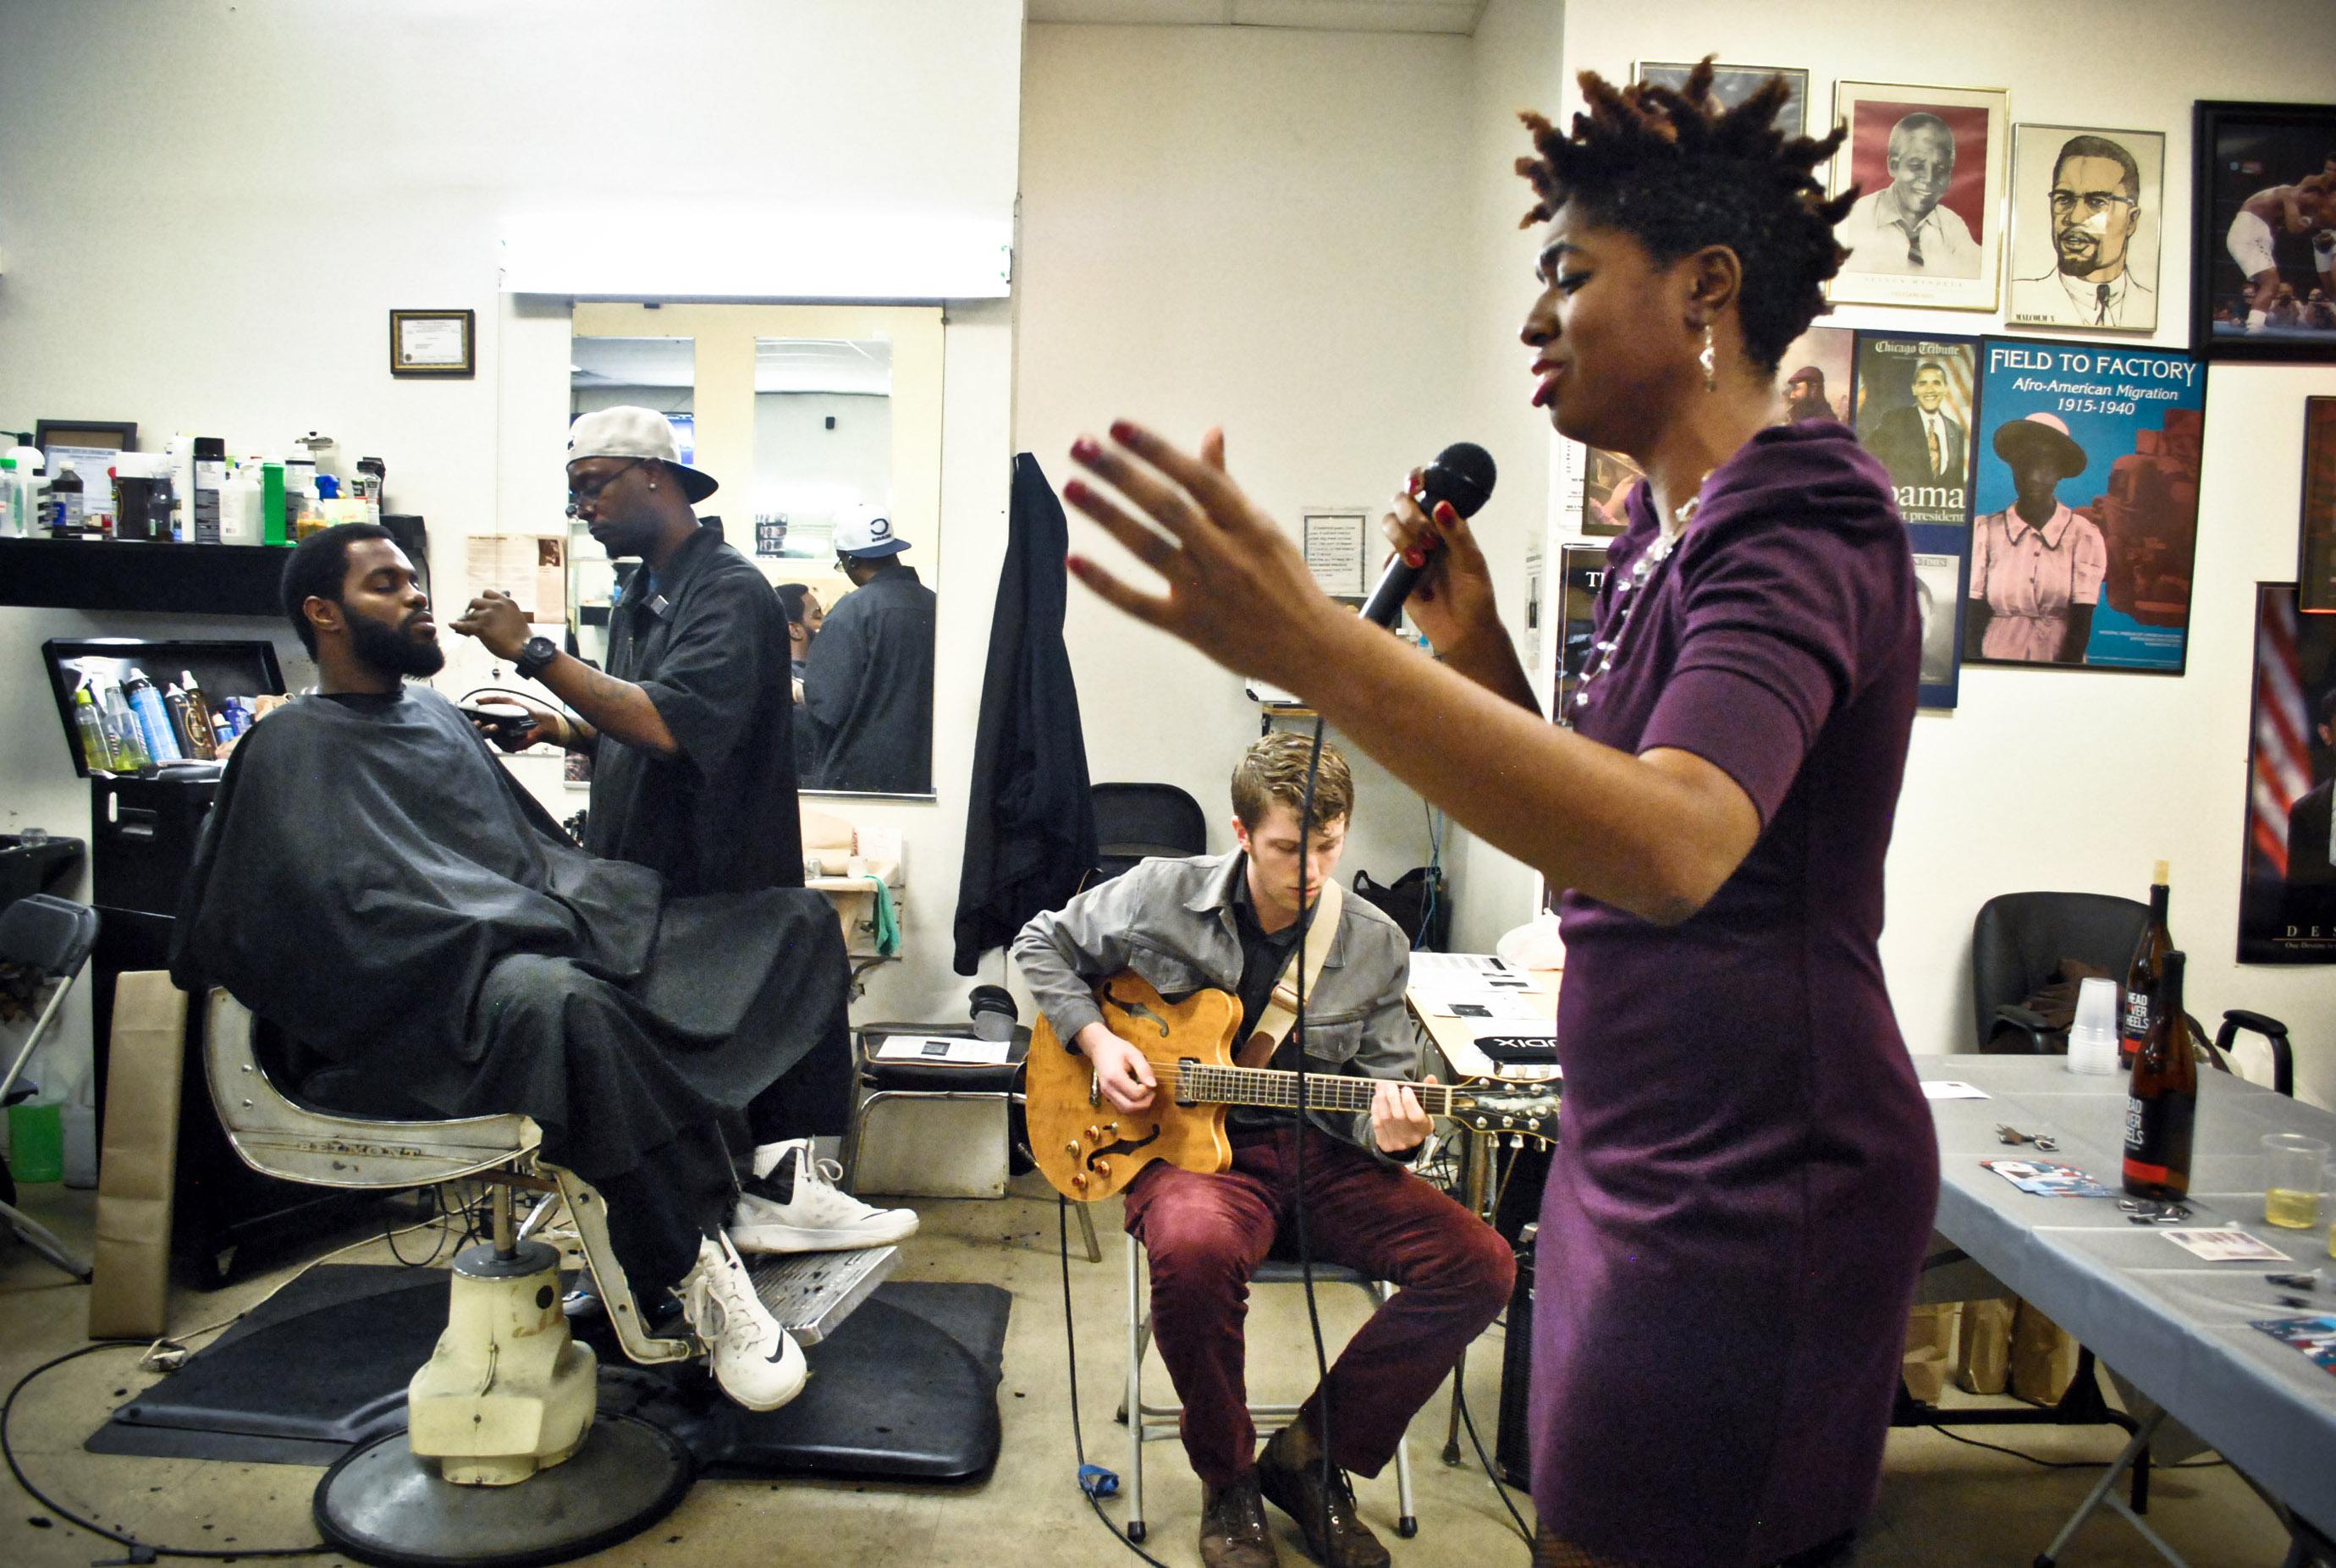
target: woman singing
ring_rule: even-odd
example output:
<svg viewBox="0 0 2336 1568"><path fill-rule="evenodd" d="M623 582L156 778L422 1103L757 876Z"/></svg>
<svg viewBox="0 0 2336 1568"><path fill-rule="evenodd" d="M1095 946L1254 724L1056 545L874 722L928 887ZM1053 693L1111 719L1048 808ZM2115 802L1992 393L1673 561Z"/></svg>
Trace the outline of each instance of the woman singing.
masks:
<svg viewBox="0 0 2336 1568"><path fill-rule="evenodd" d="M1912 560L1885 472L1830 419L1778 424L1777 361L1815 317L1843 255L1831 235L1855 192L1828 201L1813 173L1842 139L1786 138L1773 128L1781 80L1732 111L1714 103L1708 62L1679 91L1580 78L1589 108L1566 134L1532 114L1539 290L1522 332L1541 404L1562 434L1629 454L1646 470L1610 555L1591 663L1562 729L1541 720L1467 522L1399 497L1387 528L1400 550L1436 547L1412 608L1440 663L1358 621L1317 591L1299 554L1227 474L1218 431L1192 456L1128 423L1074 445L1075 459L1118 492L1074 480L1066 495L1167 582L1148 594L1078 559L1071 568L1103 598L1235 668L1289 688L1432 802L1562 888L1569 961L1559 1009L1565 1125L1543 1202L1532 1405L1537 1563L1611 1568L1737 1568L1844 1563L1874 1495L1913 1283L1932 1224L1939 1171L1932 1125L1893 1016L1878 955L1883 866L1916 699L1919 636Z"/></svg>

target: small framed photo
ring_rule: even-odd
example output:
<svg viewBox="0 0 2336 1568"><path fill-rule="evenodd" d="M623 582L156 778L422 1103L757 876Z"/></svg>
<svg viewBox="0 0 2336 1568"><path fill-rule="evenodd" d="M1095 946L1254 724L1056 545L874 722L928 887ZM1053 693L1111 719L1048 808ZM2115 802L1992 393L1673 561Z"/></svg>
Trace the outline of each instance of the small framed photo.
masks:
<svg viewBox="0 0 2336 1568"><path fill-rule="evenodd" d="M112 452L137 451L137 426L135 423L79 420L54 420L44 418L37 421L34 445L46 453L53 446L93 448Z"/></svg>
<svg viewBox="0 0 2336 1568"><path fill-rule="evenodd" d="M1991 311L1998 305L2009 96L2005 91L1843 81L1835 84L1835 114L1848 124L1848 135L1835 157L1833 189L1836 195L1855 186L1860 198L1835 230L1836 239L1852 253L1828 288L1832 300Z"/></svg>
<svg viewBox="0 0 2336 1568"><path fill-rule="evenodd" d="M2336 363L2336 106L2199 101L2195 110L2191 326L2193 346L2211 359Z"/></svg>
<svg viewBox="0 0 2336 1568"><path fill-rule="evenodd" d="M1808 71L1801 68L1714 63L1713 95L1721 105L1731 108L1740 105L1772 77L1784 76L1791 92L1778 111L1772 123L1788 138L1806 135ZM1633 66L1633 78L1677 90L1684 88L1695 63L1641 62Z"/></svg>
<svg viewBox="0 0 2336 1568"><path fill-rule="evenodd" d="M2161 132L2021 123L2013 129L2008 326L2149 334L2157 328L2166 138Z"/></svg>
<svg viewBox="0 0 2336 1568"><path fill-rule="evenodd" d="M2302 513L2300 532L2298 609L2306 614L2336 614L2336 396L2318 396L2305 399Z"/></svg>
<svg viewBox="0 0 2336 1568"><path fill-rule="evenodd" d="M34 444L44 454L47 473L56 475L64 463L71 462L84 487L84 516L94 522L116 517L114 492L108 476L122 453L137 451L137 424L133 422L44 419L37 420Z"/></svg>
<svg viewBox="0 0 2336 1568"><path fill-rule="evenodd" d="M467 378L474 376L474 311L466 308L440 310L396 309L390 310L391 371L394 375Z"/></svg>

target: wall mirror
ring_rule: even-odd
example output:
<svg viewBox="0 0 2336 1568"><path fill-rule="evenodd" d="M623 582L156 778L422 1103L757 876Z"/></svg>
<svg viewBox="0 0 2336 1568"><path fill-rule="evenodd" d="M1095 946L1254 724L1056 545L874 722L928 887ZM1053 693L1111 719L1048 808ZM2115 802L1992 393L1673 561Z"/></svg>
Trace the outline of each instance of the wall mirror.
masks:
<svg viewBox="0 0 2336 1568"><path fill-rule="evenodd" d="M673 421L686 460L715 477L721 488L696 509L762 570L803 630L795 646L797 758L804 793L931 797L932 611L938 589L942 323L937 307L590 304L575 307L571 332L569 416L627 403L655 408ZM584 657L604 659L608 610L635 564L609 561L579 525L570 524L570 622ZM840 636L822 646L827 618L835 616ZM905 546L887 555L868 552L894 541ZM848 563L839 550L861 546Z"/></svg>

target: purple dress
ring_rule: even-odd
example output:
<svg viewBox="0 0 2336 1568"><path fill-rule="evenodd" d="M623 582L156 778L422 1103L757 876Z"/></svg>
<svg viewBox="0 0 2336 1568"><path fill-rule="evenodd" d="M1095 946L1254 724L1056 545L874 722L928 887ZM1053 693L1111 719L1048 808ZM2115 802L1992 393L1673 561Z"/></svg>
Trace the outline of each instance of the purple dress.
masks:
<svg viewBox="0 0 2336 1568"><path fill-rule="evenodd" d="M1557 1536L1595 1552L1663 1568L1765 1564L1854 1528L1874 1501L1914 1282L1932 1225L1939 1174L1933 1128L1893 1015L1879 959L1883 867L1916 700L1920 636L1909 546L1883 470L1839 424L1814 422L1764 430L1711 475L1683 540L1636 593L1615 591L1659 535L1646 486L1634 492L1595 613L1601 641L1637 597L1610 671L1590 683L1580 733L1632 754L1669 746L1703 756L1738 783L1759 810L1763 832L1742 864L1698 915L1668 930L1573 892L1562 906L1568 959L1559 1015L1564 1127L1543 1199L1534 1327L1533 1488L1541 1518Z"/></svg>

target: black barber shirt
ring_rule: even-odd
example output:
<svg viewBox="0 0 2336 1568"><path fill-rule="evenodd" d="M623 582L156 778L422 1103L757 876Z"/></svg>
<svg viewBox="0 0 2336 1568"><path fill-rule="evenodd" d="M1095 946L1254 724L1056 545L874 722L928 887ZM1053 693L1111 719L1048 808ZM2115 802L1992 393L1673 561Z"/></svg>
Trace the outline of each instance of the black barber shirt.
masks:
<svg viewBox="0 0 2336 1568"><path fill-rule="evenodd" d="M759 570L723 540L710 519L652 580L646 566L637 571L610 615L608 673L643 687L681 749L669 759L601 735L595 751L587 847L597 854L643 863L663 873L675 896L803 885L793 733L789 644L784 610Z"/></svg>
<svg viewBox="0 0 2336 1568"><path fill-rule="evenodd" d="M842 791L922 794L931 790L930 759L937 601L934 591L921 584L914 568L900 563L887 568L839 600L828 612L805 664L805 712L818 726L822 764L812 787Z"/></svg>

